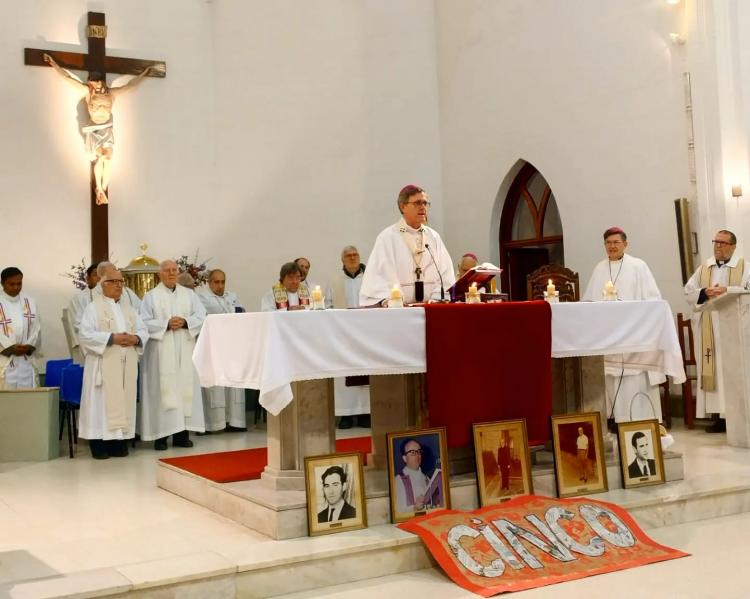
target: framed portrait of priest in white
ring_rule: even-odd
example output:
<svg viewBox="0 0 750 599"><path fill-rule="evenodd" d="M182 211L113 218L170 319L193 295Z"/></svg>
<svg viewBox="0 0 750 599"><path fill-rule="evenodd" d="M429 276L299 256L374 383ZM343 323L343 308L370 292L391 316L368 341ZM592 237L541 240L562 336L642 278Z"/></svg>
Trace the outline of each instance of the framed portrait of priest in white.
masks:
<svg viewBox="0 0 750 599"><path fill-rule="evenodd" d="M533 487L526 424L524 419L473 424L473 433L477 474L477 481L480 507L496 504L521 495L533 494Z"/></svg>
<svg viewBox="0 0 750 599"><path fill-rule="evenodd" d="M313 536L366 528L367 523L362 454L357 452L305 457L305 473L308 525L309 535Z"/></svg>
<svg viewBox="0 0 750 599"><path fill-rule="evenodd" d="M387 438L391 516L392 522L398 523L434 510L450 508L449 481L447 463L448 459L445 428L439 427L412 431L388 433Z"/></svg>
<svg viewBox="0 0 750 599"><path fill-rule="evenodd" d="M624 488L630 488L665 483L665 475L658 420L653 419L641 421L625 422L618 424L618 436L623 484Z"/></svg>
<svg viewBox="0 0 750 599"><path fill-rule="evenodd" d="M599 411L590 413L568 414L551 417L556 482L559 498L608 491L608 485L600 416Z"/></svg>

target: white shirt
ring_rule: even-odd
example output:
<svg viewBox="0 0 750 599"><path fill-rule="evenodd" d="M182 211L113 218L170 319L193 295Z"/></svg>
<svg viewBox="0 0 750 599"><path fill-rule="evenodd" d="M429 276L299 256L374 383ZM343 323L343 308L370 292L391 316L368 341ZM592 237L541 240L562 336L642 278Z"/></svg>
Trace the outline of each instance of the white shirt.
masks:
<svg viewBox="0 0 750 599"><path fill-rule="evenodd" d="M576 441L578 451L579 450L584 450L588 449L589 441L588 442L588 437L585 435L579 435Z"/></svg>
<svg viewBox="0 0 750 599"><path fill-rule="evenodd" d="M209 287L201 287L195 291L204 306L207 314L215 314L236 313L235 308L242 308L235 293L225 291L224 295L220 296L216 295Z"/></svg>
<svg viewBox="0 0 750 599"><path fill-rule="evenodd" d="M363 306L374 305L390 297L390 292L394 285L400 285L405 303L415 302L415 270L418 262L422 271L421 279L424 283L424 300L441 298L441 276L445 298L449 297L448 289L455 283L455 277L452 260L439 234L433 229L425 225L417 229L410 227L403 219L383 230L377 237L368 261L361 288L359 302ZM418 252L415 256L414 249Z"/></svg>

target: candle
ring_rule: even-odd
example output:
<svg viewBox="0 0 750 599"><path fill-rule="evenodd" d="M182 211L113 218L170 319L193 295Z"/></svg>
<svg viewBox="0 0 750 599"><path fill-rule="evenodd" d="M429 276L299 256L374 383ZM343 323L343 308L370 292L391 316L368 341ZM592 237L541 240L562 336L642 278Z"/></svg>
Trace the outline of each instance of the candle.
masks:
<svg viewBox="0 0 750 599"><path fill-rule="evenodd" d="M548 283L546 290L547 296L552 297L556 296L555 295L556 289L554 284L553 284L551 278L550 280L549 278Z"/></svg>
<svg viewBox="0 0 750 599"><path fill-rule="evenodd" d="M402 298L402 293L398 285L394 285L390 293L390 299L395 300L401 300Z"/></svg>
<svg viewBox="0 0 750 599"><path fill-rule="evenodd" d="M322 301L323 297L322 292L320 286L316 286L312 292L312 299L317 302Z"/></svg>
<svg viewBox="0 0 750 599"><path fill-rule="evenodd" d="M469 294L472 295L478 295L477 283L476 282L472 282L469 289Z"/></svg>

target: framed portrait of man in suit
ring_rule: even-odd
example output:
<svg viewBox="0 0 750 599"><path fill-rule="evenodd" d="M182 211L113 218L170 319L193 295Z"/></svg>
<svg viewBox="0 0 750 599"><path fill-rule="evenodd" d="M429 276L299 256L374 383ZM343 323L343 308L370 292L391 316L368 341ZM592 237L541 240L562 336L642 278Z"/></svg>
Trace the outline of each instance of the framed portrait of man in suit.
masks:
<svg viewBox="0 0 750 599"><path fill-rule="evenodd" d="M305 475L309 534L313 536L363 528L367 527L367 519L364 490L362 455L358 452L305 457Z"/></svg>
<svg viewBox="0 0 750 599"><path fill-rule="evenodd" d="M665 483L665 476L658 420L648 420L618 423L618 436L623 484L624 488L630 488Z"/></svg>

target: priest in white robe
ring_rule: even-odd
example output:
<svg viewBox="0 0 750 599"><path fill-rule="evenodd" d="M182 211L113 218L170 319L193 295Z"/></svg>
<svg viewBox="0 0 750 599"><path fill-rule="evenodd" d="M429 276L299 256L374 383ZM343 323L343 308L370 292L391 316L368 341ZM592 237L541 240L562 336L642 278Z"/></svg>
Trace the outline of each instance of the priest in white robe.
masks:
<svg viewBox="0 0 750 599"><path fill-rule="evenodd" d="M133 308L138 313L142 302L140 297L133 290L126 286L125 285L120 301L121 305L128 305ZM106 270L113 267L117 268L113 263L106 261L98 263L97 272L101 278ZM102 291L101 285L99 283L93 290L92 296L101 295Z"/></svg>
<svg viewBox="0 0 750 599"><path fill-rule="evenodd" d="M269 311L286 310L290 311L308 309L311 302L310 291L308 287L301 279L300 267L294 262L289 262L282 265L278 282L274 284L270 290L263 295L261 302L261 311Z"/></svg>
<svg viewBox="0 0 750 599"><path fill-rule="evenodd" d="M2 289L0 293L0 389L11 390L38 387L38 367L36 362L39 357L39 347L41 343L41 326L37 304L33 297L22 291L23 283L23 273L16 267L6 267L0 274Z"/></svg>
<svg viewBox="0 0 750 599"><path fill-rule="evenodd" d="M387 304L392 288L396 285L401 288L404 303L449 299L449 289L455 282L452 260L439 234L433 229L426 225L430 203L424 190L414 185L408 185L402 189L398 196L397 203L401 216L399 221L385 229L378 235L368 261L360 293L360 305ZM420 299L420 287L424 291Z"/></svg>
<svg viewBox="0 0 750 599"><path fill-rule="evenodd" d="M347 429L354 426L356 416L356 425L365 428L370 428L370 406L369 377L335 377L334 382L335 406L335 416L339 417L338 428ZM359 295L366 266L361 261L360 253L355 246L346 246L341 253L342 268L337 279L334 294L336 308L354 308L359 307Z"/></svg>
<svg viewBox="0 0 750 599"><path fill-rule="evenodd" d="M79 436L88 440L93 459L106 459L110 457L123 457L128 455L127 439L134 438L136 425L136 401L138 362L148 340L148 330L138 314L132 307L121 303L124 285L123 275L115 268L111 267L104 273L101 283L102 294L95 297L85 309L80 320L79 335L80 345L85 357L84 372L79 421Z"/></svg>
<svg viewBox="0 0 750 599"><path fill-rule="evenodd" d="M214 432L226 429L232 431L246 431L245 389L215 386L208 388L202 388L206 432ZM208 315L215 314L233 314L245 311L239 301L236 293L226 290L226 275L223 270L216 268L209 273L208 286L199 288L196 292Z"/></svg>
<svg viewBox="0 0 750 599"><path fill-rule="evenodd" d="M81 350L78 336L79 328L83 313L86 308L91 302L93 298L95 289L101 277L97 271L98 263L93 263L86 269L85 278L86 287L77 291L68 303L67 310L65 316L71 335L70 344L71 356L77 364L84 365L84 357Z"/></svg>
<svg viewBox="0 0 750 599"><path fill-rule="evenodd" d="M603 299L603 290L609 281L613 284L618 300L626 301L639 300L657 300L662 298L652 273L644 261L625 253L628 243L626 234L620 227L613 227L604 232L604 244L607 257L596 265L583 295L582 301L598 301ZM615 422L626 422L651 418L662 419L659 385L666 381L666 376L662 373L624 368L615 364L616 356L609 357L605 366L605 375L607 414L614 416Z"/></svg>
<svg viewBox="0 0 750 599"><path fill-rule="evenodd" d="M311 267L311 263L306 257L301 257L294 260L299 267L301 276L301 282L304 283L311 292L318 287L320 288L323 294L325 308L330 309L334 307L333 291L329 285L325 284L318 285L309 278L309 274Z"/></svg>
<svg viewBox="0 0 750 599"><path fill-rule="evenodd" d="M720 416L706 431L718 433L726 431L725 412L725 391L722 387L722 378L715 375L722 367L722 353L716 349L720 346L720 333L716 321L716 317L709 312L695 312L699 306L710 299L721 296L729 291L738 291L749 288L750 268L744 259L735 253L737 240L735 234L726 230L721 230L715 234L713 241L713 257L705 261L696 271L688 281L685 287L686 298L693 308L692 325L697 367L696 417L701 418L714 414Z"/></svg>
<svg viewBox="0 0 750 599"><path fill-rule="evenodd" d="M140 380L140 398L137 430L143 441L155 440L155 450L167 450L167 437L173 435L173 445L179 447L193 447L188 431L205 432L203 406L199 382L192 363L192 355L195 343L206 315L203 305L193 291L177 284L179 269L174 260L166 260L160 264L159 278L161 282L145 295L140 310L140 315L148 329L149 341L144 354Z"/></svg>

